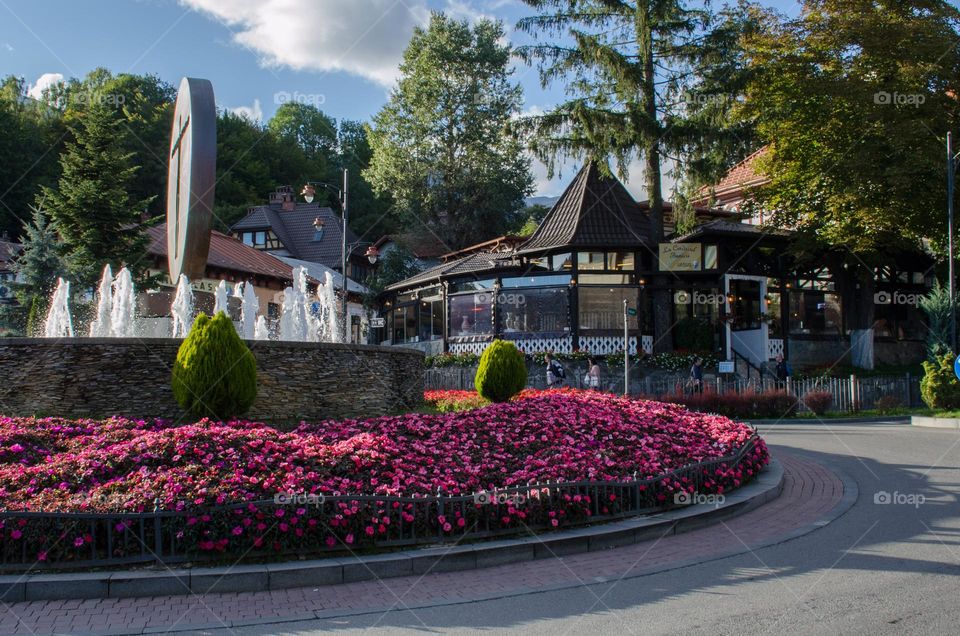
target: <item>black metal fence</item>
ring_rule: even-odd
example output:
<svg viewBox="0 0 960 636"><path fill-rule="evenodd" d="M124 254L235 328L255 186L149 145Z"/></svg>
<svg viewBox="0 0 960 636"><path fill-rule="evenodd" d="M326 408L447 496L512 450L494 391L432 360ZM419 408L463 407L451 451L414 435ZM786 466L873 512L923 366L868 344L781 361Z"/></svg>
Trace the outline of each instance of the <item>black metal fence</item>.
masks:
<svg viewBox="0 0 960 636"><path fill-rule="evenodd" d="M830 393L833 399L831 411L849 412L877 408L878 402L886 396L886 406L921 407L919 377L906 374L902 376L875 376L861 377L853 375L842 378L820 378L790 379L784 383L779 383L770 377L745 379L717 379L707 382L705 388L723 394L785 390L801 398L810 391L824 391ZM425 375L425 388L429 390L453 389L473 390L476 367L445 367L427 369ZM685 392L686 376L632 377L630 390L631 394L659 398ZM602 378L601 385L604 390L622 394L624 383L622 369L620 374ZM573 369L565 385L577 388L587 388L587 383L578 369ZM539 374L528 378L529 388L544 388L545 380ZM808 410L801 400L799 404L800 412Z"/></svg>
<svg viewBox="0 0 960 636"><path fill-rule="evenodd" d="M215 560L247 560L295 554L299 556L337 551L470 541L575 526L649 513L694 502L679 493L709 493L734 487L732 471L746 469L754 475L761 467L760 439L755 433L733 454L688 465L655 477L622 482L592 481L529 484L479 493L417 497L286 494L267 500L196 510L112 513L0 512L0 571L7 572L42 569L67 569L157 563L168 564Z"/></svg>

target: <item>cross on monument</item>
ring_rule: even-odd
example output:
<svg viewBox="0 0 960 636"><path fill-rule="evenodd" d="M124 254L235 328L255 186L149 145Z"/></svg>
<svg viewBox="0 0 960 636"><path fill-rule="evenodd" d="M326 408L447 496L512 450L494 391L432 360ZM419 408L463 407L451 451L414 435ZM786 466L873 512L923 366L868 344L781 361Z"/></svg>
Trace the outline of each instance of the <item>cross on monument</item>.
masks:
<svg viewBox="0 0 960 636"><path fill-rule="evenodd" d="M177 127L179 130L171 152L171 162L176 154L177 169L176 167L176 194L174 199L175 205L175 213L174 235L176 238L174 256L179 256L180 240L180 222L181 216L180 212L182 173L182 160L183 154L181 150L184 137L190 123L190 119L189 114L183 123L183 116L179 115L177 122Z"/></svg>

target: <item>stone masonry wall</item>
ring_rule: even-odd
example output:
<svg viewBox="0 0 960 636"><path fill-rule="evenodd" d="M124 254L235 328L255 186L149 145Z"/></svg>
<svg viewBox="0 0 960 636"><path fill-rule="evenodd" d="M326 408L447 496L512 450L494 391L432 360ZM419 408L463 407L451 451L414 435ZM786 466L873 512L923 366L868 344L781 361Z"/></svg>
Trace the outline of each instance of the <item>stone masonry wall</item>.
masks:
<svg viewBox="0 0 960 636"><path fill-rule="evenodd" d="M111 339L89 338L61 339L0 339L0 415L54 415L68 417L104 417L116 414L137 417L186 418L173 397L169 381L180 341L171 339ZM380 415L390 413L421 401L423 388L423 354L410 349L342 344L248 341L258 364L258 396L246 418L277 422Z"/></svg>

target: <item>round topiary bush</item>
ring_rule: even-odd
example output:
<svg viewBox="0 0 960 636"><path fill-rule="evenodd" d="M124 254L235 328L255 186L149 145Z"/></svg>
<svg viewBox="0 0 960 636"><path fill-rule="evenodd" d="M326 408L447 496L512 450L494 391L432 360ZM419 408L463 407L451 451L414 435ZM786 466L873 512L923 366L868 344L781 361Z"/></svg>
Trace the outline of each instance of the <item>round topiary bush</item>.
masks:
<svg viewBox="0 0 960 636"><path fill-rule="evenodd" d="M938 358L935 362L924 361L923 366L925 374L920 383L921 397L929 408L937 410L950 410L960 408L960 384L954 372L954 357L952 353L948 353Z"/></svg>
<svg viewBox="0 0 960 636"><path fill-rule="evenodd" d="M486 349L480 358L479 365L475 378L475 387L481 396L493 402L505 402L525 388L527 380L527 370L523 355L511 341L495 340Z"/></svg>
<svg viewBox="0 0 960 636"><path fill-rule="evenodd" d="M251 351L238 335L231 321L223 311L211 319L202 312L197 318L188 336L180 346L172 374L172 387L175 399L182 408L197 417L208 417L213 419L226 420L245 413L254 402L257 390L256 363Z"/></svg>

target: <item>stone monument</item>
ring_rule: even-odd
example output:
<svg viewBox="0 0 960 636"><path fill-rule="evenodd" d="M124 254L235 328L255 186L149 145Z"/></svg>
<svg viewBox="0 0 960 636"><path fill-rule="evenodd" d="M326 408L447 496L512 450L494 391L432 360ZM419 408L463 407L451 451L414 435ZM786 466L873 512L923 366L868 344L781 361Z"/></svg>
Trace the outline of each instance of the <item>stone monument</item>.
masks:
<svg viewBox="0 0 960 636"><path fill-rule="evenodd" d="M175 107L172 130L168 172L167 219L168 267L171 281L175 284L182 273L192 280L202 278L206 267L212 227L214 193L216 178L216 109L212 85L209 80L184 77L181 81Z"/></svg>

